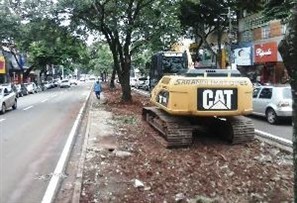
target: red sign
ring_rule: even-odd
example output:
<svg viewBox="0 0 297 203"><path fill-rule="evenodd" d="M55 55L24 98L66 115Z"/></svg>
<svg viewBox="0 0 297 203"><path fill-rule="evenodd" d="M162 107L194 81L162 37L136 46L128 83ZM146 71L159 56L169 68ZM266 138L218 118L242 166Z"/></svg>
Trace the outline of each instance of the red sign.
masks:
<svg viewBox="0 0 297 203"><path fill-rule="evenodd" d="M277 43L275 42L269 42L271 43L259 44L255 45L254 54L255 52L255 61L256 63L269 62L276 62L277 60Z"/></svg>

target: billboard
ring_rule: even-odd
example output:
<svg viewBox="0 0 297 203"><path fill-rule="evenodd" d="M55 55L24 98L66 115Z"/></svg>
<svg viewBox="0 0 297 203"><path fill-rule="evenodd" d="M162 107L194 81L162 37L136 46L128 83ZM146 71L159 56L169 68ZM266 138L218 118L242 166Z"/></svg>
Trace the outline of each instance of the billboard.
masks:
<svg viewBox="0 0 297 203"><path fill-rule="evenodd" d="M237 48L232 52L234 52L235 64L241 66L248 66L252 65L252 48L250 47L239 47L241 48Z"/></svg>

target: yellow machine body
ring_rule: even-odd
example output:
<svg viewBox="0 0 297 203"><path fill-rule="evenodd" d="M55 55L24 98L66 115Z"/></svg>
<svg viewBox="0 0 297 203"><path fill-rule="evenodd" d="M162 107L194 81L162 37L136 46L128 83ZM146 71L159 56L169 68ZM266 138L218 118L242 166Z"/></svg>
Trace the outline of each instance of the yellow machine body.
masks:
<svg viewBox="0 0 297 203"><path fill-rule="evenodd" d="M181 75L173 75L163 76L162 78L154 88L151 93L151 102L168 113L173 115L190 116L214 116L223 117L243 115L249 115L252 111L252 99L253 87L251 81L245 77L233 77L229 76L225 77L208 77L206 72L203 76L190 77Z"/></svg>

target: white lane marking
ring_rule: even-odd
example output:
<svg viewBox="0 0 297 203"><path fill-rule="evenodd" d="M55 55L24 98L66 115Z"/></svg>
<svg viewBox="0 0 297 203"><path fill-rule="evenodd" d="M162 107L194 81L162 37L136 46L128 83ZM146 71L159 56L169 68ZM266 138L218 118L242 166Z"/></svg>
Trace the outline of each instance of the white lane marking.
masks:
<svg viewBox="0 0 297 203"><path fill-rule="evenodd" d="M43 103L47 101L49 99L45 99L40 102Z"/></svg>
<svg viewBox="0 0 297 203"><path fill-rule="evenodd" d="M56 192L61 176L60 174L64 174L63 173L65 166L67 160L71 151L71 147L72 147L76 132L84 110L90 94L90 92L89 92L83 105L80 110L71 130L64 147L61 155L51 178L48 186L42 200L42 203L50 203L52 202Z"/></svg>
<svg viewBox="0 0 297 203"><path fill-rule="evenodd" d="M55 94L50 97L52 98L57 96L57 94L56 94Z"/></svg>
<svg viewBox="0 0 297 203"><path fill-rule="evenodd" d="M0 119L0 122L2 122L6 120L7 119Z"/></svg>
<svg viewBox="0 0 297 203"><path fill-rule="evenodd" d="M272 134L270 134L266 132L255 129L255 133L259 135L260 136L280 142L287 145L288 146L292 146L293 142L292 144L292 141L287 139L276 136Z"/></svg>
<svg viewBox="0 0 297 203"><path fill-rule="evenodd" d="M25 111L30 109L34 107L33 105L32 105L28 107L24 109L23 110Z"/></svg>

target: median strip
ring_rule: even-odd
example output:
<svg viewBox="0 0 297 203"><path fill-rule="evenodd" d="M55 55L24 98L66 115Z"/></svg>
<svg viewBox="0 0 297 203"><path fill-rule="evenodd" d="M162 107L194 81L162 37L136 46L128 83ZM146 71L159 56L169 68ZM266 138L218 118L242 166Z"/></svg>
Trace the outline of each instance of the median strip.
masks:
<svg viewBox="0 0 297 203"><path fill-rule="evenodd" d="M25 111L30 109L34 107L33 105L28 107L24 109L23 110Z"/></svg>

